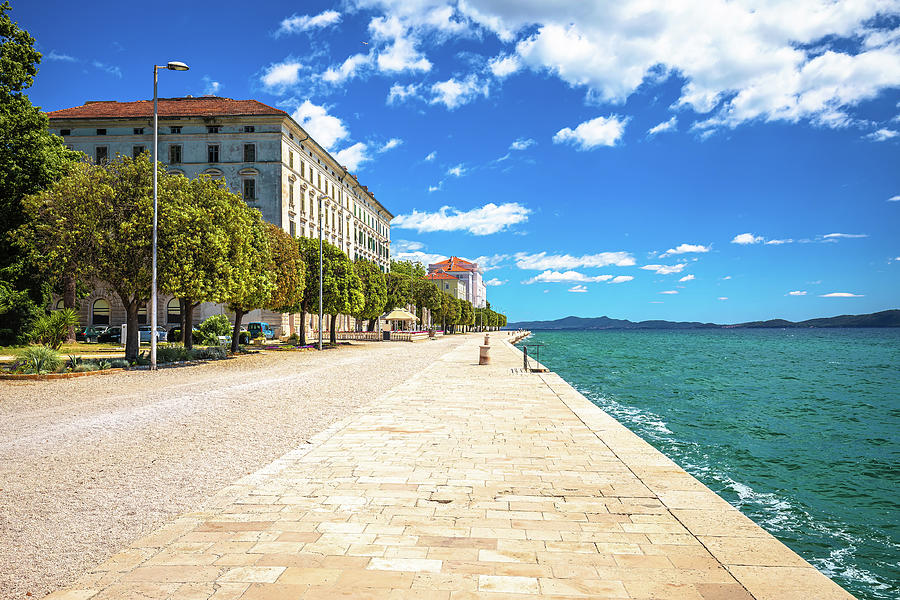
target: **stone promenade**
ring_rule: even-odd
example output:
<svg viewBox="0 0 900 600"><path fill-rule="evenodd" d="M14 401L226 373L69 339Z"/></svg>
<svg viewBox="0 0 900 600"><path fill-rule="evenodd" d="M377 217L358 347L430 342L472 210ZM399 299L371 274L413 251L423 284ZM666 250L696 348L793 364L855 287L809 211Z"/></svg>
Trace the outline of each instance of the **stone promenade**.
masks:
<svg viewBox="0 0 900 600"><path fill-rule="evenodd" d="M590 403L554 373L523 374L520 353L494 333L491 366L477 366L479 337L475 336L352 417L315 436L304 445L216 494L201 512L186 514L111 558L68 588L50 595L54 600L149 599L355 599L520 600L544 598L610 598L719 600L852 598L848 594L645 442Z"/></svg>

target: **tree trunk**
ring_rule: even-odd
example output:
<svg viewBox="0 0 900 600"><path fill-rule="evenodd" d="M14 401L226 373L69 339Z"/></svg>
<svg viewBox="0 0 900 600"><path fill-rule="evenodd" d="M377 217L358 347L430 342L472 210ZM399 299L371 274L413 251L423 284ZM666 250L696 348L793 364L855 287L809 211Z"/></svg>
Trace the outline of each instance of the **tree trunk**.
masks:
<svg viewBox="0 0 900 600"><path fill-rule="evenodd" d="M182 342L186 349L193 349L193 314L194 308L200 303L192 303L189 299L179 299L181 316Z"/></svg>
<svg viewBox="0 0 900 600"><path fill-rule="evenodd" d="M306 336L306 324L307 314L304 310L300 312L301 317L299 331L299 342L301 346L307 345Z"/></svg>
<svg viewBox="0 0 900 600"><path fill-rule="evenodd" d="M337 333L336 328L338 315L336 314L331 315L331 319L329 337L329 342L334 345L338 344L337 343Z"/></svg>
<svg viewBox="0 0 900 600"><path fill-rule="evenodd" d="M139 300L120 296L126 311L126 326L127 330L126 335L125 358L130 362L136 361L138 356L140 339L139 338L138 312Z"/></svg>
<svg viewBox="0 0 900 600"><path fill-rule="evenodd" d="M241 323L243 316L248 312L237 309L234 310L235 315L235 319L233 332L231 346L231 352L235 354L238 350Z"/></svg>
<svg viewBox="0 0 900 600"><path fill-rule="evenodd" d="M375 331L376 323L375 319L373 318L368 320L367 329L367 331L371 332Z"/></svg>

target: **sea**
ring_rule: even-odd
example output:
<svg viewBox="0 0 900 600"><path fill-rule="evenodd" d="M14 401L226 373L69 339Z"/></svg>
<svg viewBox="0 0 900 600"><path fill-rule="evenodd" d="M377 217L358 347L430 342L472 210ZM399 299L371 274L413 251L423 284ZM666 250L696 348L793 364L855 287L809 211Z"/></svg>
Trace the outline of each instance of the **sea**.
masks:
<svg viewBox="0 0 900 600"><path fill-rule="evenodd" d="M523 343L540 343L540 361L575 387L580 393L647 441L858 598L869 600L900 599L900 329L717 329L711 330L537 331Z"/></svg>

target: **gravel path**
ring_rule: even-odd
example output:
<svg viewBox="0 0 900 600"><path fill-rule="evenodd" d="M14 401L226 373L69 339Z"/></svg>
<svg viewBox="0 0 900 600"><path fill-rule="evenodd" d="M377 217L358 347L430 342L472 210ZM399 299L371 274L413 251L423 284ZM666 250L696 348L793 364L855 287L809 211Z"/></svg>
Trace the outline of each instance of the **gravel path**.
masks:
<svg viewBox="0 0 900 600"><path fill-rule="evenodd" d="M164 369L155 374L140 372L42 382L0 382L0 599L40 597L74 580L80 574L179 513L198 509L213 492L265 465L427 366L431 361L461 343L463 336L415 344L362 344L322 353L271 353L198 366Z"/></svg>

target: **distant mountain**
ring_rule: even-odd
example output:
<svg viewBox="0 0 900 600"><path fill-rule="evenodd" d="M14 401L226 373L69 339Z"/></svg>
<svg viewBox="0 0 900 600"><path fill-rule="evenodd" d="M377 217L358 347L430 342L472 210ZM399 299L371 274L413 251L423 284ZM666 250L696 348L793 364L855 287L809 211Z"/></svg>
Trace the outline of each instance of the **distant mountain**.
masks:
<svg viewBox="0 0 900 600"><path fill-rule="evenodd" d="M728 325L694 322L675 322L660 320L652 320L637 322L619 319L613 319L605 316L590 318L572 316L550 321L527 321L508 323L507 329L552 330L629 330L652 329L699 329L722 328L837 328L900 327L900 308L862 315L842 315L829 318L819 318L796 322L779 319L759 321Z"/></svg>

